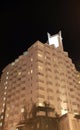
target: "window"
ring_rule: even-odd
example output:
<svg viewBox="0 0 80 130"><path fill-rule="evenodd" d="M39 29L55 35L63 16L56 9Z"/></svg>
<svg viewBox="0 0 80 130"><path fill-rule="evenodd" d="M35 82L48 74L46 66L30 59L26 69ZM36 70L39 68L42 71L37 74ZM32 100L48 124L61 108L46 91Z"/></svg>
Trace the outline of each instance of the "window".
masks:
<svg viewBox="0 0 80 130"><path fill-rule="evenodd" d="M37 62L43 63L44 62L40 59L37 59Z"/></svg>
<svg viewBox="0 0 80 130"><path fill-rule="evenodd" d="M8 79L8 76L5 78Z"/></svg>
<svg viewBox="0 0 80 130"><path fill-rule="evenodd" d="M80 80L78 83L80 84Z"/></svg>
<svg viewBox="0 0 80 130"><path fill-rule="evenodd" d="M50 60L50 57L49 56L45 57L49 60Z"/></svg>
<svg viewBox="0 0 80 130"><path fill-rule="evenodd" d="M5 103L3 103L3 108L5 105Z"/></svg>
<svg viewBox="0 0 80 130"><path fill-rule="evenodd" d="M48 51L44 52L50 55L50 52Z"/></svg>
<svg viewBox="0 0 80 130"><path fill-rule="evenodd" d="M23 87L22 90L25 90L25 87Z"/></svg>
<svg viewBox="0 0 80 130"><path fill-rule="evenodd" d="M60 97L57 97L57 101L62 101Z"/></svg>
<svg viewBox="0 0 80 130"><path fill-rule="evenodd" d="M2 126L2 122L0 122L0 128Z"/></svg>
<svg viewBox="0 0 80 130"><path fill-rule="evenodd" d="M48 68L45 70L51 72L51 70L52 69Z"/></svg>
<svg viewBox="0 0 80 130"><path fill-rule="evenodd" d="M76 105L76 102L72 102L73 105Z"/></svg>
<svg viewBox="0 0 80 130"><path fill-rule="evenodd" d="M20 79L22 78L18 78L18 81L22 80Z"/></svg>
<svg viewBox="0 0 80 130"><path fill-rule="evenodd" d="M43 76L44 76L44 74L40 72L39 72L36 74Z"/></svg>
<svg viewBox="0 0 80 130"><path fill-rule="evenodd" d="M42 70L43 68L43 67L39 65L38 68L38 69Z"/></svg>
<svg viewBox="0 0 80 130"><path fill-rule="evenodd" d="M24 84L25 82L25 80L24 80L20 83Z"/></svg>
<svg viewBox="0 0 80 130"><path fill-rule="evenodd" d="M9 83L7 82L6 80L5 84Z"/></svg>
<svg viewBox="0 0 80 130"><path fill-rule="evenodd" d="M2 112L4 112L4 109L2 109Z"/></svg>
<svg viewBox="0 0 80 130"><path fill-rule="evenodd" d="M3 97L4 101L6 100L5 96L4 99Z"/></svg>
<svg viewBox="0 0 80 130"><path fill-rule="evenodd" d="M24 111L24 108L21 108L21 113L25 112Z"/></svg>
<svg viewBox="0 0 80 130"><path fill-rule="evenodd" d="M2 114L1 119L3 119L3 115Z"/></svg>
<svg viewBox="0 0 80 130"><path fill-rule="evenodd" d="M70 91L73 91L72 87L71 89L70 87Z"/></svg>
<svg viewBox="0 0 80 130"><path fill-rule="evenodd" d="M21 75L21 72L18 72L18 75Z"/></svg>
<svg viewBox="0 0 80 130"><path fill-rule="evenodd" d="M31 75L33 72L33 70L31 70Z"/></svg>
<svg viewBox="0 0 80 130"><path fill-rule="evenodd" d="M4 88L7 89L7 86Z"/></svg>
<svg viewBox="0 0 80 130"><path fill-rule="evenodd" d="M37 128L41 127L40 126L38 122L37 124Z"/></svg>
<svg viewBox="0 0 80 130"><path fill-rule="evenodd" d="M61 93L60 90L55 91L58 93Z"/></svg>
<svg viewBox="0 0 80 130"><path fill-rule="evenodd" d="M51 63L47 61L46 64L50 66L51 64Z"/></svg>
<svg viewBox="0 0 80 130"><path fill-rule="evenodd" d="M28 75L30 75L30 72L28 70Z"/></svg>
<svg viewBox="0 0 80 130"><path fill-rule="evenodd" d="M45 55L45 59L46 61L46 57Z"/></svg>
<svg viewBox="0 0 80 130"><path fill-rule="evenodd" d="M38 79L38 82L44 83L44 80Z"/></svg>
<svg viewBox="0 0 80 130"><path fill-rule="evenodd" d="M38 53L38 56L42 58L42 54Z"/></svg>
<svg viewBox="0 0 80 130"><path fill-rule="evenodd" d="M33 60L33 58L31 58L31 63Z"/></svg>
<svg viewBox="0 0 80 130"><path fill-rule="evenodd" d="M52 83L53 82L49 81L46 83L52 85Z"/></svg>
<svg viewBox="0 0 80 130"><path fill-rule="evenodd" d="M45 96L41 94L39 94L38 97L41 98L45 98Z"/></svg>
<svg viewBox="0 0 80 130"><path fill-rule="evenodd" d="M9 114L6 114L6 117L9 117Z"/></svg>
<svg viewBox="0 0 80 130"><path fill-rule="evenodd" d="M53 100L53 97L52 96L48 96L48 99Z"/></svg>
<svg viewBox="0 0 80 130"><path fill-rule="evenodd" d="M14 62L10 65L14 66L15 64L15 62Z"/></svg>
<svg viewBox="0 0 80 130"><path fill-rule="evenodd" d="M6 92L4 92L4 95L6 95Z"/></svg>
<svg viewBox="0 0 80 130"><path fill-rule="evenodd" d="M77 113L78 113L78 110L74 109L74 112Z"/></svg>
<svg viewBox="0 0 80 130"><path fill-rule="evenodd" d="M39 48L38 47L38 51L42 52L43 50Z"/></svg>
<svg viewBox="0 0 80 130"><path fill-rule="evenodd" d="M44 88L40 86L38 89L43 90L44 90Z"/></svg>
<svg viewBox="0 0 80 130"><path fill-rule="evenodd" d="M52 92L54 91L50 88L48 88L47 90L48 92Z"/></svg>
<svg viewBox="0 0 80 130"><path fill-rule="evenodd" d="M7 76L9 73L10 72L7 72Z"/></svg>
<svg viewBox="0 0 80 130"><path fill-rule="evenodd" d="M67 103L67 100L64 100L63 103Z"/></svg>

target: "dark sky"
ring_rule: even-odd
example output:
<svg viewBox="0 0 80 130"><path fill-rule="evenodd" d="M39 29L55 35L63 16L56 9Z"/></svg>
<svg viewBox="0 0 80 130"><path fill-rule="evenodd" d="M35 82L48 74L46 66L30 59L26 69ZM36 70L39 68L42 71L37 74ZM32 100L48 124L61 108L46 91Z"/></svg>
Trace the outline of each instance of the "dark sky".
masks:
<svg viewBox="0 0 80 130"><path fill-rule="evenodd" d="M28 2L28 0L26 0L26 3L24 0L20 1L20 0L16 2L12 0L8 1L7 0L3 0L1 1L0 2L0 72L7 64L11 62L25 51L27 50L27 48L37 40L39 40L42 42L46 42L47 40L47 32L51 33L51 35L55 34L56 32L57 34L60 29L62 32L63 42L64 50L69 52L69 57L71 57L74 63L78 66L78 65L80 62L80 0L55 0L56 1L52 0L41 1L37 0L38 1L33 0Z"/></svg>

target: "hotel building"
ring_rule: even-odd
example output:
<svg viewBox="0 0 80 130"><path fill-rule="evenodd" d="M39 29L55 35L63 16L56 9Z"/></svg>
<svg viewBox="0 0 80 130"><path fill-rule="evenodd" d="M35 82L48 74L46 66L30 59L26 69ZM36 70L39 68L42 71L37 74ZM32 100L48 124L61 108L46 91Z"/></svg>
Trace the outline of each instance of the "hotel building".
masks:
<svg viewBox="0 0 80 130"><path fill-rule="evenodd" d="M46 43L45 44L39 41L36 41L32 46L28 48L28 50L21 55L13 62L6 66L2 72L0 84L0 116L1 114L0 121L0 127L2 127L4 123L4 130L17 130L16 126L21 119L22 121L22 113L24 112L24 108L26 108L27 114L27 118L31 117L31 112L33 105L40 106L44 107L44 102L45 102L50 105L50 107L55 109L56 113L61 116L63 116L68 113L73 114L71 115L79 114L80 112L80 80L79 73L76 69L74 64L72 62L71 58L69 58L68 53L64 51L63 46L62 39L60 31L58 34L51 36L48 33L48 42ZM39 111L38 115L44 115L44 113ZM76 130L73 128L69 130ZM50 112L50 116L54 116L51 114Z"/></svg>

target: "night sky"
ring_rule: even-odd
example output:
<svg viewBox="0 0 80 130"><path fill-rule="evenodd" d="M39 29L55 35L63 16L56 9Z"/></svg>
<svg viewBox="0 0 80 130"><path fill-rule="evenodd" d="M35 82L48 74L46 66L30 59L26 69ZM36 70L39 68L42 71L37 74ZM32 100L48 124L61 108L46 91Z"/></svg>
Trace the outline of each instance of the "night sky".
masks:
<svg viewBox="0 0 80 130"><path fill-rule="evenodd" d="M7 0L3 0L1 1L0 2L0 72L1 74L1 70L8 64L13 61L20 55L25 51L26 51L28 47L32 45L35 41L39 40L44 43L45 42L47 41L47 32L48 32L52 35L53 35L59 32L60 29L62 32L63 42L64 50L67 51L68 51L70 59L71 57L74 63L79 67L76 68L79 68L80 60L80 0L58 0L50 0L42 1L36 0L38 1L33 0L28 2L29 1L20 0L16 2L12 0L8 1Z"/></svg>

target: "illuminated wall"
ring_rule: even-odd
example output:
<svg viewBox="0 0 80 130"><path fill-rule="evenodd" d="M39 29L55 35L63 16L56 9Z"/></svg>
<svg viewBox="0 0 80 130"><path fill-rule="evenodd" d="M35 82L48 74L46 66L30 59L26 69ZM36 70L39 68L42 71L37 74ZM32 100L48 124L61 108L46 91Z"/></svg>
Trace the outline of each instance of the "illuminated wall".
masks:
<svg viewBox="0 0 80 130"><path fill-rule="evenodd" d="M44 106L43 102L45 101L45 102L49 103L52 108L55 108L55 110L58 114L63 115L68 112L75 113L79 113L80 111L80 86L79 75L77 71L76 70L75 66L72 62L72 60L68 57L68 53L63 50L62 39L61 40L61 35L60 33L56 35L48 37L48 43L43 44L39 41L35 42L24 54L20 56L13 62L6 67L4 68L3 73L1 77L0 92L0 112L4 111L4 107L6 103L6 108L5 123L6 129L8 126L8 130L12 129L11 128L11 127L15 127L17 123L21 120L21 116L24 111L24 107L26 107L27 113L27 118L29 118L30 114L33 104L36 104L36 106ZM52 40L54 43L55 39L57 40L57 44L52 43Z"/></svg>

